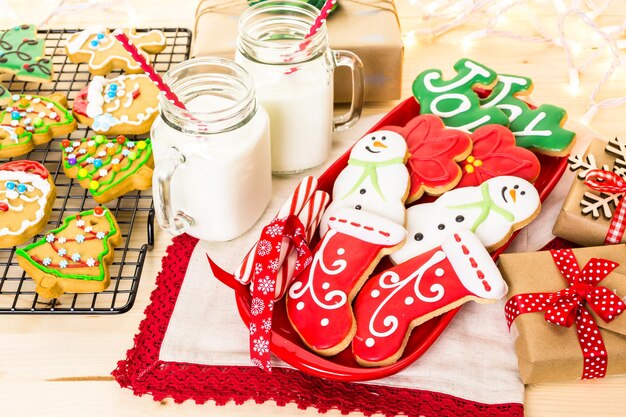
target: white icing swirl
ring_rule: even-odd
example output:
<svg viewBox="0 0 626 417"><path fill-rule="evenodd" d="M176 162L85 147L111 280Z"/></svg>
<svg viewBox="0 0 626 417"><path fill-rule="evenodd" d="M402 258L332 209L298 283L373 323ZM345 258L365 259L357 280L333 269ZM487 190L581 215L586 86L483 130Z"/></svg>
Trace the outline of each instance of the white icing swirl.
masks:
<svg viewBox="0 0 626 417"><path fill-rule="evenodd" d="M99 115L103 114L103 106L105 102L103 96L104 90L107 84L107 80L101 76L96 76L90 83L88 87L87 98L87 102L86 113L88 117L93 118Z"/></svg>

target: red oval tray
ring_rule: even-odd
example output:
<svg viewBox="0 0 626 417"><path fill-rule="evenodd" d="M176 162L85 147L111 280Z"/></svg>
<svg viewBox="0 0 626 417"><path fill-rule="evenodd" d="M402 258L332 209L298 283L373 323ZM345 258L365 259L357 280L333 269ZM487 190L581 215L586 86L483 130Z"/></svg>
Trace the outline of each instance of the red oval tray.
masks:
<svg viewBox="0 0 626 417"><path fill-rule="evenodd" d="M364 381L382 378L397 373L411 364L427 351L445 329L457 313L459 308L432 319L415 328L411 335L401 358L395 364L374 368L366 368L359 366L351 354L350 346L340 353L332 357L321 357L309 350L292 327L287 317L284 299L275 304L274 308L271 350L276 356L292 366L308 374L334 380L347 381ZM548 196L562 175L567 165L567 157L550 157L538 155L541 165L541 172L534 185L538 189L542 202ZM398 105L370 129L369 133L389 125L403 126L415 116L419 115L419 105L415 99L409 98ZM218 278L235 290L238 310L244 322L248 325L250 321L250 310L251 296L248 287L224 276L214 269ZM348 150L319 177L319 189L332 193L332 187L337 176L347 166L350 150ZM505 245L492 254L494 260L501 254L517 235L516 232ZM383 259L374 272L374 275L392 265L387 259ZM312 242L313 248L317 242ZM427 201L423 198L420 202Z"/></svg>

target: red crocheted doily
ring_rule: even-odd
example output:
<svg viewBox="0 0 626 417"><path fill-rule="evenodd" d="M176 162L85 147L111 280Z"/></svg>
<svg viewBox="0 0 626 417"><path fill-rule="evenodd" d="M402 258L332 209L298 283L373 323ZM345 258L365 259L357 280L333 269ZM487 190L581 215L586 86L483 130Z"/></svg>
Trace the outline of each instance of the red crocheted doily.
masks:
<svg viewBox="0 0 626 417"><path fill-rule="evenodd" d="M199 404L212 400L218 405L223 405L230 401L240 404L251 399L260 404L272 399L279 407L294 402L301 410L313 406L321 413L335 408L344 413L359 411L368 416L378 412L387 416L402 414L413 417L523 417L523 405L515 403L505 404L483 404L436 392L324 380L291 369L275 368L271 376L255 367L208 366L158 361L159 351L182 284L189 261L198 240L187 235L175 237L162 262L162 269L157 278L157 286L151 296L151 303L145 310L146 317L141 323L132 348L127 353L126 359L119 362L112 374L122 387L131 389L136 395L150 394L157 402L170 396L177 404L190 399Z"/></svg>

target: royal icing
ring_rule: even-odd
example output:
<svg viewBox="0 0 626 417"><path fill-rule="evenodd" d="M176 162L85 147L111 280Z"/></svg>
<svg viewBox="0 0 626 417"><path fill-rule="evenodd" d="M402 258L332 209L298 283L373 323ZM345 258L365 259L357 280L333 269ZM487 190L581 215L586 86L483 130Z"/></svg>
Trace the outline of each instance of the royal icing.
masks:
<svg viewBox="0 0 626 417"><path fill-rule="evenodd" d="M498 300L506 294L507 288L498 269L478 238L468 231L459 231L447 236L442 245L406 261L370 279L361 290L354 303L354 310L357 326L357 332L352 344L352 350L358 362L366 366L381 365L396 361L402 354L407 336L413 328L431 318L450 310L471 299L476 299L485 302Z"/></svg>
<svg viewBox="0 0 626 417"><path fill-rule="evenodd" d="M66 50L71 61L77 63L84 62L88 64L90 71L100 73L109 71L113 69L122 69L129 73L139 73L143 72L140 66L109 31L99 26L95 26L71 35L68 39L66 45ZM150 57L148 53L157 53L164 49L166 42L164 34L160 31L154 30L144 33L137 34L134 30L126 30L125 32L132 44L136 46L140 54L150 63Z"/></svg>
<svg viewBox="0 0 626 417"><path fill-rule="evenodd" d="M461 177L461 170L457 162L464 160L472 149L472 143L468 134L459 130L445 128L444 124L438 116L432 115L421 115L414 118L402 128L392 127L385 128L399 133L405 138L408 146L409 156L407 163L411 181L410 190L407 202L417 201L422 195L424 191L431 195L439 195L455 186Z"/></svg>
<svg viewBox="0 0 626 417"><path fill-rule="evenodd" d="M61 142L61 148L63 152L63 168L70 178L76 178L80 181L81 185L85 184L90 193L96 198L109 191L134 175L139 170L152 160L152 145L150 139L140 140L136 142L128 139L123 134L114 139L108 139L101 135L72 142L66 139Z"/></svg>
<svg viewBox="0 0 626 417"><path fill-rule="evenodd" d="M0 206L5 208L0 213L0 237L9 235L18 236L30 228L40 223L45 217L49 200L52 196L52 186L48 180L49 174L45 167L38 162L25 160L7 162L0 166ZM23 215L25 216L20 223L15 220ZM26 210L29 205L34 205L34 210Z"/></svg>
<svg viewBox="0 0 626 417"><path fill-rule="evenodd" d="M406 236L404 228L394 222L371 213L347 208L342 208L329 218L329 229L316 248L313 261L294 281L288 292L287 301L287 313L290 321L305 343L320 354L336 353L348 345L354 330L354 321L350 303L361 286L365 276L383 255L384 251L402 243Z"/></svg>
<svg viewBox="0 0 626 417"><path fill-rule="evenodd" d="M387 130L380 130L366 135L355 143L351 151L347 167L340 172L335 181L332 195L333 199L322 219L320 226L320 237L328 230L328 219L338 210L345 207L377 214L402 225L405 220L405 210L404 203L407 193L409 181L409 175L405 163L407 152L407 145L404 139L400 134Z"/></svg>
<svg viewBox="0 0 626 417"><path fill-rule="evenodd" d="M496 108L481 108L478 95L472 89L476 87L493 85L497 79L497 74L489 68L477 62L467 59L461 59L453 66L457 74L452 80L444 81L440 70L434 69L427 70L418 75L412 86L413 94L420 104L420 114L435 114L443 120L446 126L453 127L463 130L470 131L484 124L499 124L508 125L508 119L504 113Z"/></svg>
<svg viewBox="0 0 626 417"><path fill-rule="evenodd" d="M532 184L520 178L509 176L501 176L487 180L479 186L453 189L444 194L432 203L419 204L407 209L407 226L408 236L406 244L399 250L389 255L395 264L399 264L440 245L449 234L463 230L469 230L475 233L485 247L492 251L504 243L511 233L529 222L538 214L540 206L539 194Z"/></svg>
<svg viewBox="0 0 626 417"><path fill-rule="evenodd" d="M101 76L95 76L86 89L82 89L75 101L73 109L76 114L86 116L93 120L92 127L95 131L105 133L115 128L119 130L123 124L131 129L154 119L158 113L158 96L159 92L147 75L141 74L122 75L112 79L107 79Z"/></svg>
<svg viewBox="0 0 626 417"><path fill-rule="evenodd" d="M516 146L515 138L508 128L498 125L489 125L478 128L471 136L473 147L471 154L462 162L462 177L456 188L479 185L488 179L499 176L513 176L525 179L533 183L540 173L540 163L536 156L529 150Z"/></svg>
<svg viewBox="0 0 626 417"><path fill-rule="evenodd" d="M47 142L54 136L57 129L65 129L74 125L75 121L73 116L64 106L50 98L40 96L22 95L12 95L10 102L0 116L0 126L9 134L3 137L0 134L0 152L12 152L12 148L20 147L24 151L18 154L26 153L33 149L35 145Z"/></svg>
<svg viewBox="0 0 626 417"><path fill-rule="evenodd" d="M24 258L31 264L44 273L51 274L62 279L74 279L92 281L101 281L105 279L105 263L101 260L114 249L108 240L119 233L116 221L108 209L103 208L103 214L99 216L94 215L94 210L85 211L76 215L65 218L62 226L49 232L42 239L16 251L17 256ZM72 235L67 232L67 228L80 230Z"/></svg>
<svg viewBox="0 0 626 417"><path fill-rule="evenodd" d="M52 64L51 60L45 57L45 46L43 40L37 39L35 26L31 25L21 25L4 31L0 31L0 72L6 72L14 74L19 79L34 79L40 81L46 81L51 79L52 75Z"/></svg>

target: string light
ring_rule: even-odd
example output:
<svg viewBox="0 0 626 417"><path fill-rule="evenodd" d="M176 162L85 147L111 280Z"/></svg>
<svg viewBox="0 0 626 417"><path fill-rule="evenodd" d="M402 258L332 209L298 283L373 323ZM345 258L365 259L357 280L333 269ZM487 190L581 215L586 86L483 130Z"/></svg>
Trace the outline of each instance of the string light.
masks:
<svg viewBox="0 0 626 417"><path fill-rule="evenodd" d="M626 69L626 39L626 21L616 24L602 26L595 21L604 16L613 0L458 0L410 1L411 5L416 3L423 13L422 20L437 21L436 25L429 27L422 25L417 29L410 31L411 37L419 39L423 37L433 40L470 22L477 21L487 22L483 28L469 33L462 38L462 47L466 52L474 46L479 39L486 37L500 37L522 42L541 43L559 48L564 52L567 65L567 89L572 96L579 95L581 88L580 77L592 68L596 73L598 67L603 68L602 75L593 88L589 96L587 109L581 120L585 123L589 123L600 109L626 105L626 96L598 100L599 93L619 68ZM514 32L507 23L507 13L513 8L523 8L528 23L533 34ZM566 32L566 24L571 21L577 21L576 30L571 35ZM552 7L556 19L546 19L546 7ZM544 20L540 20L534 11L540 9Z"/></svg>

